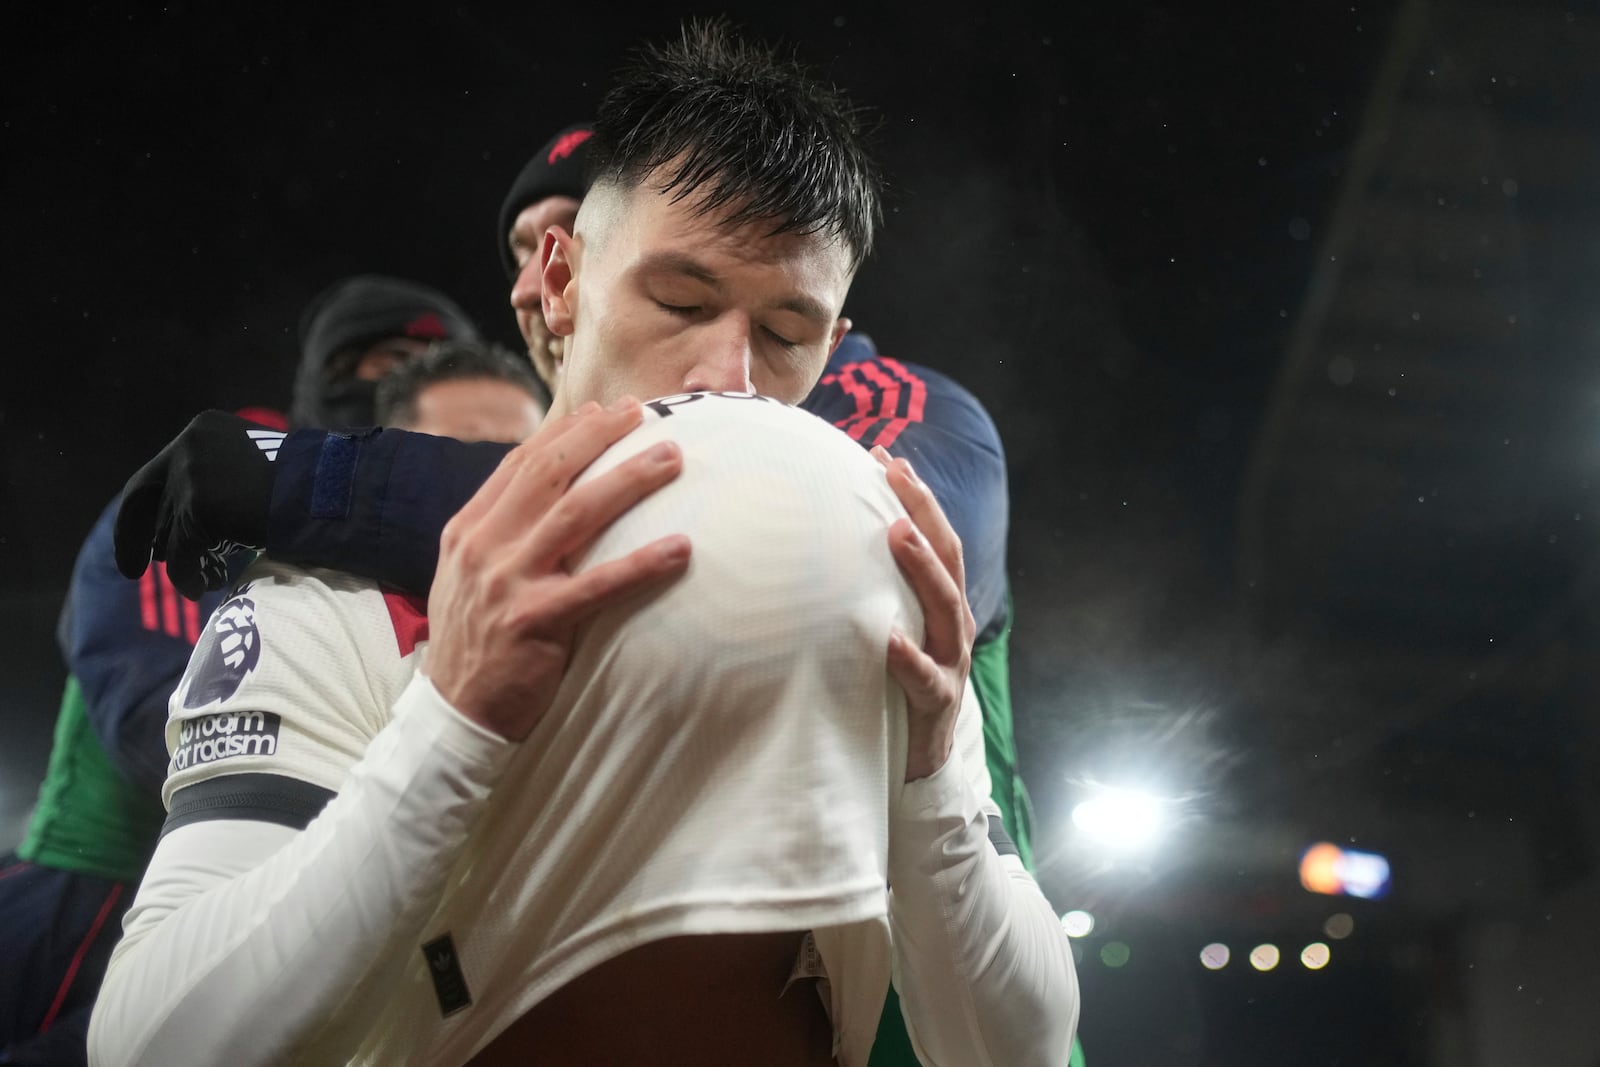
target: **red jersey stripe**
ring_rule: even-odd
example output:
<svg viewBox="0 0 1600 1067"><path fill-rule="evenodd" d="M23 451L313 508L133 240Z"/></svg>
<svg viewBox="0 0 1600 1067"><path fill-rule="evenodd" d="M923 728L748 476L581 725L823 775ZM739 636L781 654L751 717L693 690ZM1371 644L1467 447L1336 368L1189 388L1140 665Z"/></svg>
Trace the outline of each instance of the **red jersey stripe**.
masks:
<svg viewBox="0 0 1600 1067"><path fill-rule="evenodd" d="M870 447L874 445L891 446L908 424L924 421L927 395L926 382L900 362L886 357L879 357L874 361L851 362L841 367L837 373L824 376L819 385L835 385L854 401L855 411L833 423L852 438ZM879 422L883 423L869 439L868 434Z"/></svg>
<svg viewBox="0 0 1600 1067"><path fill-rule="evenodd" d="M881 368L867 363L859 365L862 373L881 389L885 402L882 406L885 422L871 441L867 442L868 446L890 447L909 424L923 420L926 397L926 383L897 361L880 357ZM903 387L906 401L904 414L900 413Z"/></svg>
<svg viewBox="0 0 1600 1067"><path fill-rule="evenodd" d="M877 444L887 447L898 437L900 426L904 421L898 416L901 391L899 381L883 373L878 367L865 363L860 365L859 372L880 392L879 417L884 423L870 439L863 439L863 444L869 448Z"/></svg>
<svg viewBox="0 0 1600 1067"><path fill-rule="evenodd" d="M76 950L55 997L36 1033L42 1035L50 1029L63 1004L86 954L98 936L108 917L124 890L124 885L120 882L114 884L85 937Z"/></svg>
<svg viewBox="0 0 1600 1067"><path fill-rule="evenodd" d="M179 595L169 579L165 563L156 564L158 568L158 584L162 608L163 628L168 635L176 638L181 636L178 617L178 603Z"/></svg>
<svg viewBox="0 0 1600 1067"><path fill-rule="evenodd" d="M155 568L159 565L153 562L140 577L141 621L143 628L154 631L158 628L155 581Z"/></svg>
<svg viewBox="0 0 1600 1067"><path fill-rule="evenodd" d="M866 427L875 416L871 414L873 396L871 390L855 376L856 364L846 364L838 374L826 376L821 384L836 384L855 402L855 410L852 414L834 422L835 426L846 431L852 439L859 440Z"/></svg>
<svg viewBox="0 0 1600 1067"><path fill-rule="evenodd" d="M924 421L927 396L927 385L925 380L898 361L887 357L881 357L882 364L911 386L910 398L906 412L906 418L911 422L920 422Z"/></svg>

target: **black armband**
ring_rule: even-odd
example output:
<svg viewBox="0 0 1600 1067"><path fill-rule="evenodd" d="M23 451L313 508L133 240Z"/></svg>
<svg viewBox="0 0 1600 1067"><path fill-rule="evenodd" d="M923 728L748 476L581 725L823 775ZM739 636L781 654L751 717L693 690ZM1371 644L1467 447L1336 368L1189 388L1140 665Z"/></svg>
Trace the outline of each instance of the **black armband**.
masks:
<svg viewBox="0 0 1600 1067"><path fill-rule="evenodd" d="M242 773L220 776L183 788L174 794L167 819L162 829L162 836L175 829L194 823L215 820L248 820L272 823L303 831L336 794L331 790L286 776L263 773Z"/></svg>
<svg viewBox="0 0 1600 1067"><path fill-rule="evenodd" d="M993 815L988 815L988 837L997 854L1001 856L1011 855L1021 858L1020 851L1008 833L1000 817Z"/></svg>

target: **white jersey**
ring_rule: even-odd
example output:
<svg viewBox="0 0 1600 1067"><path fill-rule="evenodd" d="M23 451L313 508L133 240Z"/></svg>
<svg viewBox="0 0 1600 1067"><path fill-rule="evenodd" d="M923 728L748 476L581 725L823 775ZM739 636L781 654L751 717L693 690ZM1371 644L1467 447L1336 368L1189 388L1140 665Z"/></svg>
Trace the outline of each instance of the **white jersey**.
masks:
<svg viewBox="0 0 1600 1067"><path fill-rule="evenodd" d="M353 1063L461 1063L544 997L590 968L643 943L677 935L813 929L827 972L840 1062L864 1063L890 976L887 892L890 811L904 785L905 698L886 672L885 651L891 626L921 639L920 609L889 554L886 529L903 512L877 463L846 436L802 411L758 398L701 395L650 404L644 424L594 465L588 479L662 439L676 440L685 454L682 476L623 516L597 540L583 566L613 559L670 532L689 533L694 554L686 577L587 623L550 713L510 757L449 873L442 896L422 930L387 948L349 999L301 1052L316 1063L335 1050L355 1049ZM427 665L426 619L418 604L346 576L261 562L218 614L171 706L169 804L199 782L243 774L285 775L338 794ZM442 992L423 948L451 954L465 988ZM970 701L963 730L970 740L980 729Z"/></svg>

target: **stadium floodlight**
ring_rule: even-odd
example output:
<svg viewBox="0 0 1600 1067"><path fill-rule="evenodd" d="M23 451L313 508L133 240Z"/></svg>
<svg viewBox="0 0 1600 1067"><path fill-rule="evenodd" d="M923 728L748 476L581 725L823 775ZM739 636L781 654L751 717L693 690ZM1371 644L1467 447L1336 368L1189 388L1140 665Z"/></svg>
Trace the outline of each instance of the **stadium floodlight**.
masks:
<svg viewBox="0 0 1600 1067"><path fill-rule="evenodd" d="M1159 797L1140 790L1118 787L1101 787L1094 795L1076 805L1072 812L1072 821L1078 829L1104 846L1123 851L1137 850L1154 844L1163 835L1167 822L1167 803Z"/></svg>

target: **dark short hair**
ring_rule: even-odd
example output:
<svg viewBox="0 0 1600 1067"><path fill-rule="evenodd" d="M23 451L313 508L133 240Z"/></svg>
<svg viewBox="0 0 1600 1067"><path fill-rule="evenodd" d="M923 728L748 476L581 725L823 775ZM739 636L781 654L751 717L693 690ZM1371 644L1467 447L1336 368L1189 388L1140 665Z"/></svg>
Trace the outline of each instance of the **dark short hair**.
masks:
<svg viewBox="0 0 1600 1067"><path fill-rule="evenodd" d="M543 410L544 406L542 388L529 361L496 344L472 341L445 341L433 345L423 354L403 364L380 380L376 396L376 421L385 426L414 422L416 416L417 399L425 388L443 381L488 379L507 382L524 390Z"/></svg>
<svg viewBox="0 0 1600 1067"><path fill-rule="evenodd" d="M652 178L678 201L699 195L698 210L734 226L771 220L773 233L820 233L844 241L857 267L870 253L881 214L881 177L868 149L864 116L838 89L815 80L797 61L737 37L724 20L688 23L677 41L638 49L600 105L589 150L589 178L635 188Z"/></svg>

